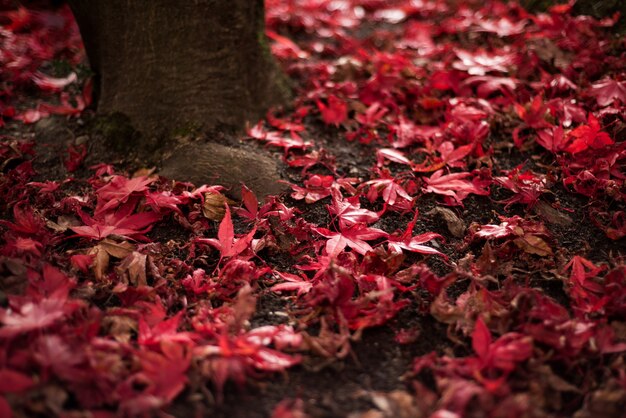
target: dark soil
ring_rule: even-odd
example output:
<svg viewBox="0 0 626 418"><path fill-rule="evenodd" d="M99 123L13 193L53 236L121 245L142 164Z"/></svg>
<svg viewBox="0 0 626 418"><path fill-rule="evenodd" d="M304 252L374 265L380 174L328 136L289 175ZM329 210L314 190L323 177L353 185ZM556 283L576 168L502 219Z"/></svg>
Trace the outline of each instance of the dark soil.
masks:
<svg viewBox="0 0 626 418"><path fill-rule="evenodd" d="M603 284L606 272L619 272L626 255L626 238L609 239L597 213L624 211L623 159L610 180L622 184L612 196L601 190L592 198L563 186L563 171L554 154L529 139L521 148L512 144L511 124L523 124L509 107L489 120L492 130L485 142L486 157L465 156L463 167L447 168L448 172L479 171L490 178L503 177L518 167L546 177L545 189L533 204L506 203L518 194L492 182L489 196L470 194L458 205L447 205L440 194L423 192L421 181L433 172L415 174L408 166L393 162L377 167L377 150L390 147L387 138L396 120L379 127L374 141L346 140L358 125L354 120L367 106L346 92L355 109L349 109L344 123L323 122L316 109L301 118L303 139L324 157L305 173L358 179L358 184L381 177L384 169L396 178L414 180L415 210L390 210L370 226L399 237L417 219L409 236L432 232L443 237L425 243L445 256L405 252L395 266L383 238L368 242L377 250L362 256L351 250L341 255L345 264L362 270L362 276L382 271L398 282L394 302L404 298L408 302L380 325L351 330L347 355L325 356L313 349L303 349L301 363L278 373L253 372L239 385L228 379L221 403L218 390L193 361L188 371L189 382L175 400L154 414L178 416L305 418L297 406L279 416L276 407L300 399L305 413L312 417L390 418L429 417L442 405L449 408L462 390L478 390L450 417L495 417L506 416L533 417L621 417L626 403L623 349L600 351L595 345L626 342L623 307L581 313L564 267L576 255L604 267L591 280ZM329 304L316 306L294 293L270 290L277 282L274 271L298 274L306 260L324 255L322 238L310 232L315 226L338 230L336 217L328 211L328 196L310 204L293 196L288 183L304 186L303 167L288 167L286 155L243 134L186 132L166 140L167 147L156 148L140 141L122 125L112 129L91 109L72 119L53 115L32 125L10 120L2 130L3 140L34 143L32 182L67 181L63 196L93 196L94 166L112 164L118 173L163 174L158 187L182 187L172 181L226 185L233 213L241 204L240 181L256 191L260 201L264 195L279 195L277 201L297 210L298 218L266 227L276 241L251 256L256 268L269 267L252 282L257 306L245 328L289 324L312 338L322 334L323 320L334 317ZM200 248L195 239L215 238L220 220L201 218L209 226L198 232L169 213L149 231L143 253L158 252L159 266L174 272L160 283L149 273L146 293L175 289L167 307L169 316L201 302L181 287L180 280L194 269L217 271L222 261L217 251ZM472 342L479 318L486 323L495 347L505 337L529 336L532 352L504 373L506 365L496 370L468 372L479 353ZM399 80L388 81L390 101L404 99L399 115L424 124L444 124L443 111L421 108L420 94L436 102L445 93L457 98L451 89L427 91L418 75L399 72ZM374 48L373 56L396 53L394 43L403 26L379 21L353 29L362 48ZM501 224L518 218L550 248L548 254L539 254L511 237L481 238L475 235L481 226ZM141 299L140 291L114 294L102 283L92 294L81 285L74 291L102 312L123 307L121 297ZM26 291L18 279L27 274L2 254L0 258L0 305L9 306L7 295L19 295ZM496 48L509 41L479 32L437 34L436 43L469 49L478 40ZM548 337L530 336L529 328L536 325L560 327L562 346L574 346L585 325L609 329L568 352ZM374 62L383 75L392 77L394 60L382 64L373 61L333 76L364 84L375 79ZM302 45L314 42L317 36L294 15L284 20L285 33ZM69 252L91 248L67 232L55 247L55 260L66 267ZM546 300L565 310L566 321L554 324L529 314ZM615 149L623 151L624 117L608 114L602 127L612 135ZM314 58L325 64L354 51L337 40L326 39L325 49ZM293 56L286 70L297 80L302 91L312 91L309 68L296 66ZM75 171L67 172L68 147L86 147L86 157ZM22 416L46 416L52 409L37 409L38 402L17 400ZM273 113L288 120L300 106L315 108L316 100L301 94L291 110ZM379 198L372 201L360 192L360 207L379 213L388 208ZM212 308L229 307L237 291L219 298L203 293ZM233 214L235 234L249 232L251 221ZM2 162L2 179L30 157ZM418 165L426 158L420 144L405 151ZM504 375L506 389L485 390L486 382ZM63 410L82 410L78 400L69 395L61 403ZM414 372L415 361L434 352L429 366ZM516 100L526 104L534 93L525 85ZM413 11L416 22L431 22L431 12ZM0 218L11 221L14 209L2 203ZM374 0L364 6L368 14L384 7ZM92 279L91 274L74 270L80 284ZM507 361L512 352L499 352L490 361ZM610 54L613 64L625 53L617 47ZM612 290L603 289L607 298L626 287L616 284ZM292 149L287 157L302 157L306 152ZM184 206L183 218L199 207ZM235 171L228 167L243 160L247 161ZM488 100L505 100L497 91ZM102 408L116 412L117 405L107 404ZM191 330L189 317L180 330ZM134 344L138 332L133 329L129 337ZM595 105L594 99L583 95L582 100ZM624 108L615 100L615 114ZM347 92L353 87L337 81ZM270 119L263 127L274 129ZM430 67L420 77L430 77ZM427 287L439 282L437 291ZM64 388L62 379L52 383ZM539 75L527 77L538 83ZM466 386L453 386L457 379ZM255 239L266 236L258 230ZM337 320L330 329L340 329Z"/></svg>

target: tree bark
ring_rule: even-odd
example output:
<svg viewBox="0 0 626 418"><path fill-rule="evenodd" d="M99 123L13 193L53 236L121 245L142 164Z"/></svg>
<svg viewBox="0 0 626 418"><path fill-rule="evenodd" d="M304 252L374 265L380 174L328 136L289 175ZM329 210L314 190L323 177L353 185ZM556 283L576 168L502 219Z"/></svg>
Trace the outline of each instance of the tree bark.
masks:
<svg viewBox="0 0 626 418"><path fill-rule="evenodd" d="M287 96L287 87L271 56L264 33L264 0L188 0L182 1L160 0L138 1L116 0L68 0L81 32L90 64L96 75L96 92L98 113L120 112L130 117L135 128L146 134L161 134L183 129L243 128L246 121L256 121L271 106L281 103Z"/></svg>

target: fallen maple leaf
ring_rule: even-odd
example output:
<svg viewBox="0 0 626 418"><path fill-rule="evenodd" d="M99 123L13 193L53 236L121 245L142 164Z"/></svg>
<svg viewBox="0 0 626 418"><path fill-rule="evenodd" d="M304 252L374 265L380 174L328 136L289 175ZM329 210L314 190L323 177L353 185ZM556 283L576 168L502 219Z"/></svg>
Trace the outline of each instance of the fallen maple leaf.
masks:
<svg viewBox="0 0 626 418"><path fill-rule="evenodd" d="M148 186L156 179L143 176L132 178L128 178L124 176L114 175L108 183L97 190L98 202L95 213L96 216L101 214L109 210L114 209L126 202L134 195L142 193L147 190Z"/></svg>
<svg viewBox="0 0 626 418"><path fill-rule="evenodd" d="M319 100L316 102L322 116L322 118L325 124L330 125L332 124L336 126L343 122L347 119L347 104L342 100L333 95L330 95L327 100L328 103L326 104Z"/></svg>
<svg viewBox="0 0 626 418"><path fill-rule="evenodd" d="M85 304L81 301L75 300L68 300L62 297L53 297L43 299L37 302L26 302L22 304L14 309L4 309L0 310L0 322L4 325L0 330L0 338L12 338L33 331L48 328L57 322L62 320L77 310Z"/></svg>
<svg viewBox="0 0 626 418"><path fill-rule="evenodd" d="M468 74L473 75L483 76L492 71L504 72L504 73L508 72L508 69L513 63L514 56L503 51L499 51L498 53L491 54L483 50L472 52L458 49L455 52L460 61L455 61L452 66L456 69L463 71L467 71Z"/></svg>
<svg viewBox="0 0 626 418"><path fill-rule="evenodd" d="M614 142L606 132L601 131L601 127L596 117L591 113L589 113L588 118L587 125L581 125L573 130L568 134L575 139L567 146L565 150L573 154L589 149L599 149L613 144Z"/></svg>
<svg viewBox="0 0 626 418"><path fill-rule="evenodd" d="M235 239L234 229L230 210L227 204L225 204L225 213L218 229L217 239L211 238L198 238L196 242L208 244L220 251L220 258L228 257L232 257L240 254L249 247L254 235L256 232L256 226L247 234L240 238Z"/></svg>
<svg viewBox="0 0 626 418"><path fill-rule="evenodd" d="M155 212L144 212L132 214L135 208L134 202L127 202L120 207L114 212L110 212L94 216L93 218L79 210L79 215L86 226L74 226L69 228L77 234L77 236L100 240L112 235L116 235L129 238L144 238L143 235L150 230L155 222L161 219L162 215Z"/></svg>
<svg viewBox="0 0 626 418"><path fill-rule="evenodd" d="M490 194L488 187L491 182L474 177L472 181L465 180L473 174L466 172L453 173L445 175L443 170L438 170L432 174L430 178L423 178L426 185L423 190L427 193L434 193L444 195L452 198L456 204L461 204L463 199L465 199L469 194L486 195Z"/></svg>
<svg viewBox="0 0 626 418"><path fill-rule="evenodd" d="M312 289L313 285L306 276L302 275L297 275L289 273L276 271L275 274L285 281L274 285L269 289L275 292L290 291L297 291L298 296L308 293Z"/></svg>
<svg viewBox="0 0 626 418"><path fill-rule="evenodd" d="M626 104L626 82L614 80L608 77L607 77L591 85L589 93L591 96L595 97L599 106L604 107L611 105L618 99L622 104Z"/></svg>
<svg viewBox="0 0 626 418"><path fill-rule="evenodd" d="M32 81L39 87L43 90L52 91L54 92L62 90L64 88L68 85L77 81L77 76L75 72L71 72L68 76L62 78L58 78L52 77L40 72L36 72L32 77Z"/></svg>
<svg viewBox="0 0 626 418"><path fill-rule="evenodd" d="M332 203L328 207L330 214L338 217L340 229L358 224L369 224L375 222L379 219L380 215L370 210L361 208L357 197L351 198L344 198L341 193L337 188L331 188Z"/></svg>
<svg viewBox="0 0 626 418"><path fill-rule="evenodd" d="M366 241L374 240L379 238L388 237L387 233L377 228L368 227L362 224L356 224L349 227L342 228L340 232L334 232L322 227L314 227L313 230L327 239L325 247L327 255L332 257L336 256L348 246L358 253L363 255L372 250L372 248Z"/></svg>

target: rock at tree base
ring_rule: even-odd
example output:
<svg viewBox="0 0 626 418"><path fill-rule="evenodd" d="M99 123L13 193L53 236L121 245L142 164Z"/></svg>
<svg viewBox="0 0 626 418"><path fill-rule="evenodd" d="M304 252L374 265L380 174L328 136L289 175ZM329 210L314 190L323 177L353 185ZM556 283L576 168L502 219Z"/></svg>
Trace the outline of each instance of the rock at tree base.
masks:
<svg viewBox="0 0 626 418"><path fill-rule="evenodd" d="M227 194L236 198L241 198L241 184L246 184L260 199L268 195L276 195L285 191L287 187L284 183L279 183L281 179L277 162L271 158L260 153L213 143L204 143L198 142L183 146L175 150L172 155L165 160L159 174L165 177L178 181L191 182L198 186L202 184L218 184L229 188Z"/></svg>

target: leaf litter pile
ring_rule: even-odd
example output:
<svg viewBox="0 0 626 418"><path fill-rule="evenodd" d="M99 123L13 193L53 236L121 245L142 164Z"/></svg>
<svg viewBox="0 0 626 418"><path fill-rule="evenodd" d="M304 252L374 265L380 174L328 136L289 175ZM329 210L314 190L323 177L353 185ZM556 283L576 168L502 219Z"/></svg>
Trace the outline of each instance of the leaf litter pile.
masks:
<svg viewBox="0 0 626 418"><path fill-rule="evenodd" d="M290 110L274 110L241 139L267 146L284 162L288 193L263 199L244 187L239 202L230 201L221 185L191 185L104 161L86 166L90 143L72 144L65 152L59 178L41 178L36 171L38 139L28 125L56 114L79 120L91 97L78 32L66 7L56 11L3 8L0 15L0 112L5 131L0 140L0 324L0 416L57 416L70 417L155 416L390 417L619 417L626 406L626 245L625 42L611 28L613 21L572 15L570 5L559 5L534 16L515 4L429 0L266 0L266 20L272 51L296 85L296 96Z"/></svg>

